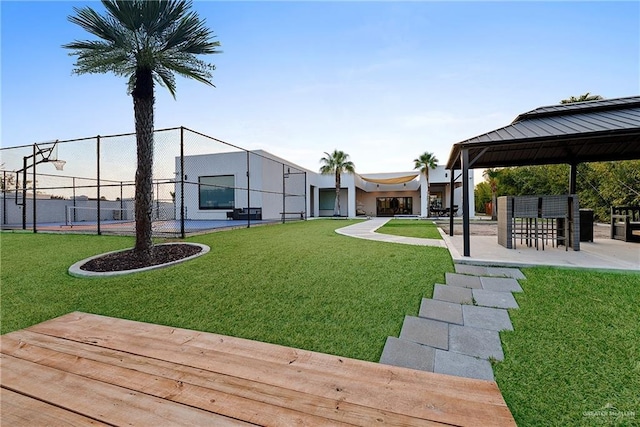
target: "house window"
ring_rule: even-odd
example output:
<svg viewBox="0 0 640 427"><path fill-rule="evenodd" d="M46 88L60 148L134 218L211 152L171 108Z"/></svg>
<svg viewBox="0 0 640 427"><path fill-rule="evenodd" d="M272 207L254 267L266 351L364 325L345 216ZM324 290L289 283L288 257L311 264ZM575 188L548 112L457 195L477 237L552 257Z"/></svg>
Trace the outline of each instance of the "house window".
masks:
<svg viewBox="0 0 640 427"><path fill-rule="evenodd" d="M225 175L221 176L205 176L199 177L199 209L224 209L226 210L235 208L235 177L232 175Z"/></svg>
<svg viewBox="0 0 640 427"><path fill-rule="evenodd" d="M376 199L376 215L380 216L409 215L413 214L412 197L380 197Z"/></svg>

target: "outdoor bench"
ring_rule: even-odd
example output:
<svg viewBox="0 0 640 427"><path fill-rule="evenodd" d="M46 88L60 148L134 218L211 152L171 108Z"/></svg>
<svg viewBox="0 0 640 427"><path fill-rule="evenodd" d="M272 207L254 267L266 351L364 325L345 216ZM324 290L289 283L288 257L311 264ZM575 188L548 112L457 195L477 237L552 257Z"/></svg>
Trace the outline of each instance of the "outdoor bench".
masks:
<svg viewBox="0 0 640 427"><path fill-rule="evenodd" d="M628 242L640 242L640 206L615 206L611 208L611 238Z"/></svg>
<svg viewBox="0 0 640 427"><path fill-rule="evenodd" d="M280 212L283 221L285 220L287 215L289 215L294 217L297 219L298 216L300 220L304 220L304 216L305 212L303 211L295 211L293 212Z"/></svg>
<svg viewBox="0 0 640 427"><path fill-rule="evenodd" d="M262 220L262 208L237 208L230 212L227 212L227 219L242 220Z"/></svg>

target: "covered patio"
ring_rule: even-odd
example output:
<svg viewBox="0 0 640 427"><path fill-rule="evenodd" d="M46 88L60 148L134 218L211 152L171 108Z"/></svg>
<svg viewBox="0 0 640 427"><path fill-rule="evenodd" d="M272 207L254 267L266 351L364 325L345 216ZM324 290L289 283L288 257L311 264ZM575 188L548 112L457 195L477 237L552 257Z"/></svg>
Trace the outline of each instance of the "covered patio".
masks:
<svg viewBox="0 0 640 427"><path fill-rule="evenodd" d="M463 211L461 253L463 257L471 257L470 212L473 207L468 198L469 169L552 164L570 164L571 170L568 180L568 195L576 194L577 164L585 162L630 160L640 159L640 96L541 107L520 115L509 125L458 143L454 144L446 168L461 171L463 187L462 207ZM453 217L450 222L450 235L455 241ZM502 252L502 248L494 239L493 250ZM505 248L504 256L509 258L514 250ZM571 251L565 256L578 257L576 252ZM452 173L452 181L457 173ZM583 250L589 245L583 245Z"/></svg>
<svg viewBox="0 0 640 427"><path fill-rule="evenodd" d="M566 251L562 248L551 248L543 251L524 245L518 245L516 249L508 249L497 244L497 225L494 221L480 220L470 222L470 241L473 248L473 256L463 256L464 250L464 235L457 231L453 236L449 235L447 224L443 224L441 234L455 263L481 265L495 265L516 267L547 266L570 268L584 268L604 270L619 270L640 272L640 244L611 239L609 235L609 224L595 224L594 240L590 242L581 242L580 251ZM458 222L454 225L460 230L462 224ZM483 228L479 231L473 231L478 228Z"/></svg>

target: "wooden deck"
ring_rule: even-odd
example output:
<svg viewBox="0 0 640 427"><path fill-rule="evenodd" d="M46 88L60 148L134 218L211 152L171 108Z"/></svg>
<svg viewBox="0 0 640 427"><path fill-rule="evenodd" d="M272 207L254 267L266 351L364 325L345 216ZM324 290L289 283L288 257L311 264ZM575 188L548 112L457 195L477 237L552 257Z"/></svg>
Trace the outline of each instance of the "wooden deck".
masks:
<svg viewBox="0 0 640 427"><path fill-rule="evenodd" d="M207 426L247 425L324 425L481 426L516 426L495 382L461 378L406 369L219 335L75 312L1 337L1 426L60 425L147 425L156 427L170 425Z"/></svg>

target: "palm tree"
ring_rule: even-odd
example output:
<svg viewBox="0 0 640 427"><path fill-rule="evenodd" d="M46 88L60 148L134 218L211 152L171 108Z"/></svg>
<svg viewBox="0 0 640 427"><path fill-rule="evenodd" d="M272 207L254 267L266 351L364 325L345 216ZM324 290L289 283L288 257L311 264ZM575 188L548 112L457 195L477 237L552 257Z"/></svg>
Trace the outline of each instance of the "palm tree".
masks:
<svg viewBox="0 0 640 427"><path fill-rule="evenodd" d="M562 104L566 104L579 102L583 102L595 100L602 100L603 98L602 96L598 95L592 95L588 92L584 94L576 98L577 97L571 96L570 98L561 100L560 103Z"/></svg>
<svg viewBox="0 0 640 427"><path fill-rule="evenodd" d="M421 173L425 175L426 181L426 208L427 216L430 216L430 207L429 184L429 170L436 169L438 160L433 153L425 152L418 157L419 158L414 159L414 169L418 169Z"/></svg>
<svg viewBox="0 0 640 427"><path fill-rule="evenodd" d="M500 173L499 169L491 168L483 171L483 176L487 179L491 189L492 199L491 198L492 207L491 212L492 220L497 220L497 190L498 178Z"/></svg>
<svg viewBox="0 0 640 427"><path fill-rule="evenodd" d="M335 174L335 191L334 216L340 216L340 204L339 199L341 183L341 173L355 173L355 166L352 161L349 160L349 155L336 149L331 153L324 152L325 156L320 159L321 165L320 170L321 174Z"/></svg>
<svg viewBox="0 0 640 427"><path fill-rule="evenodd" d="M128 91L133 97L137 151L137 167L135 179L135 201L136 239L134 254L149 259L153 254L151 213L152 209L152 181L154 114L154 82L166 87L175 99L176 82L175 74L213 86L210 80L215 66L199 59L197 55L219 53L220 43L212 40L215 36L205 25L205 21L191 10L191 2L183 0L151 1L138 0L128 1L102 0L107 13L104 17L90 7L74 8L76 14L67 19L101 40L76 41L62 46L71 50L70 56L77 56L74 73L81 74L110 72L128 78Z"/></svg>

